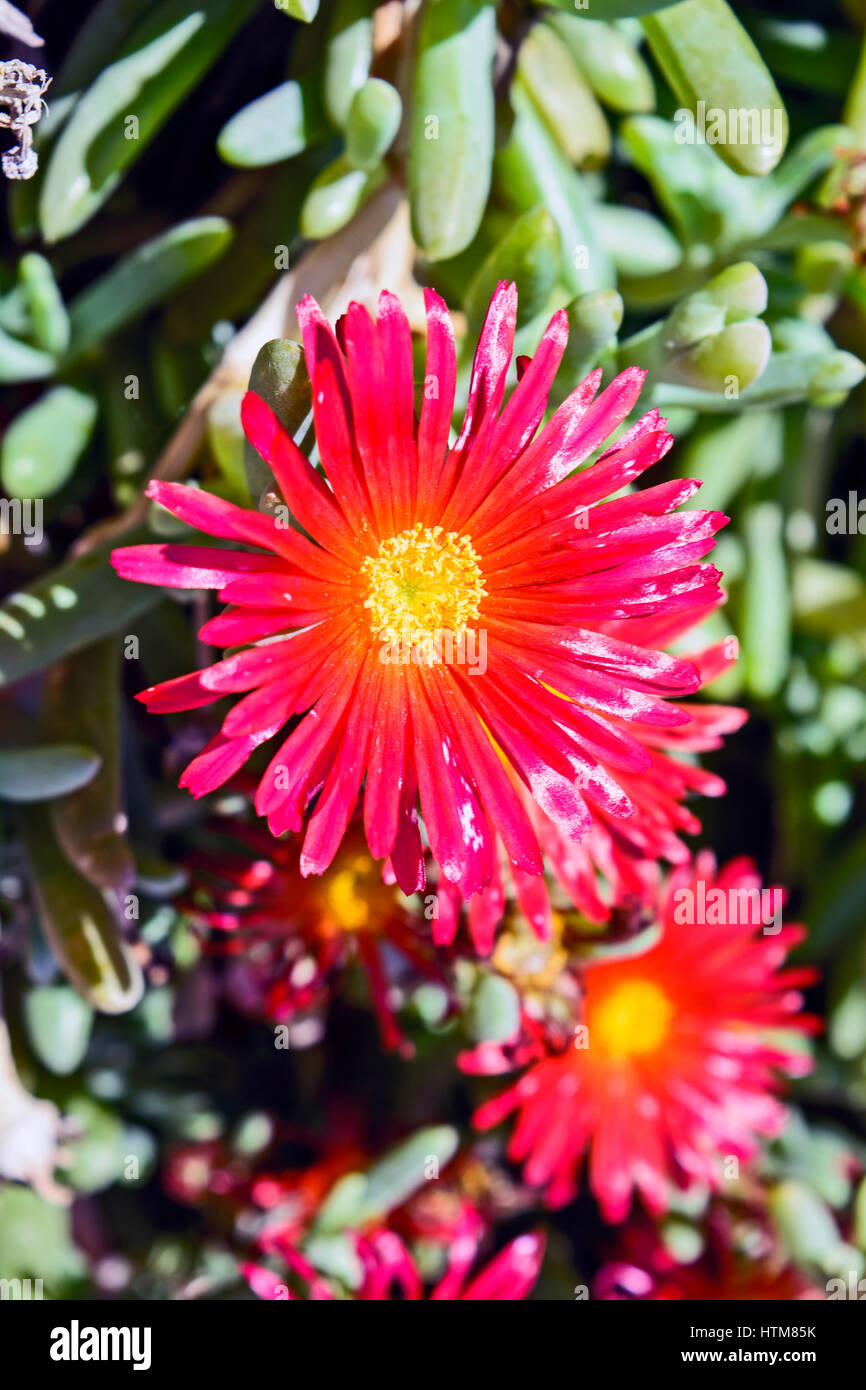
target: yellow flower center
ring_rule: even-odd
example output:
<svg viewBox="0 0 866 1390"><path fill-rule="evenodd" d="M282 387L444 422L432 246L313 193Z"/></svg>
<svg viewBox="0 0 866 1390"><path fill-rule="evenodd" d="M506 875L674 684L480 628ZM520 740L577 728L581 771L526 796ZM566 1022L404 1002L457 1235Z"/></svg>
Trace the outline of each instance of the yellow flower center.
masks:
<svg viewBox="0 0 866 1390"><path fill-rule="evenodd" d="M368 923L369 911L366 901L359 892L359 880L361 875L351 869L344 869L332 875L327 883L326 892L330 914L335 925L346 931L359 931Z"/></svg>
<svg viewBox="0 0 866 1390"><path fill-rule="evenodd" d="M670 999L659 986L648 980L635 979L620 983L588 1008L589 1040L590 1051L596 1044L609 1055L621 1058L649 1053L658 1048L666 1038L674 1011Z"/></svg>
<svg viewBox="0 0 866 1390"><path fill-rule="evenodd" d="M394 890L382 881L381 870L367 853L355 853L348 856L340 856L335 866L324 878L321 885L323 913L322 930L327 935L378 930L395 901Z"/></svg>
<svg viewBox="0 0 866 1390"><path fill-rule="evenodd" d="M453 639L461 637L470 621L479 618L479 603L486 592L478 559L469 537L416 523L413 527L381 542L377 555L366 558L360 569L369 589L364 606L370 610L373 633L378 636L386 634L397 640L404 640L411 646L426 645L438 634L450 634Z"/></svg>

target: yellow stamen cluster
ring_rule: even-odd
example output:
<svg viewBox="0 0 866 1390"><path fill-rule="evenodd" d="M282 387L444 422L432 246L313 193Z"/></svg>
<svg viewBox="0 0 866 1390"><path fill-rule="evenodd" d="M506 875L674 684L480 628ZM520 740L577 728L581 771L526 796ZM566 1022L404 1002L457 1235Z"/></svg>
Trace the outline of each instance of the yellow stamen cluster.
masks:
<svg viewBox="0 0 866 1390"><path fill-rule="evenodd" d="M324 919L322 925L325 934L354 933L378 929L394 903L394 890L383 883L380 869L369 855L362 852L339 856L334 866L322 881Z"/></svg>
<svg viewBox="0 0 866 1390"><path fill-rule="evenodd" d="M456 639L462 635L472 620L478 619L480 602L486 592L478 558L468 537L445 531L441 526L429 527L417 522L413 527L381 542L377 554L366 558L360 569L369 589L364 606L370 610L372 628L376 636L386 634L424 647L436 634L449 633Z"/></svg>
<svg viewBox="0 0 866 1390"><path fill-rule="evenodd" d="M610 1056L622 1058L650 1053L658 1048L666 1039L674 1010L671 1001L665 992L654 982L642 979L632 979L621 983L590 1005L588 1012L589 1042L590 1051L597 1046Z"/></svg>

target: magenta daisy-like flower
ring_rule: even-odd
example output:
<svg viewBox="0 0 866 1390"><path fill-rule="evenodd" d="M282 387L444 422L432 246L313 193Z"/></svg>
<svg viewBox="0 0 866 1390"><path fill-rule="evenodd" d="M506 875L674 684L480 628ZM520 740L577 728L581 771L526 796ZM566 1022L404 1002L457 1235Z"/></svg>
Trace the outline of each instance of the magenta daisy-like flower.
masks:
<svg viewBox="0 0 866 1390"><path fill-rule="evenodd" d="M509 1146L509 1157L523 1164L526 1183L544 1188L550 1205L561 1205L573 1198L584 1159L589 1165L589 1184L609 1222L625 1220L635 1190L654 1214L668 1210L673 1186L699 1182L719 1190L724 1184L724 1157L746 1162L756 1155L760 1138L779 1134L787 1114L776 1094L782 1076L799 1077L810 1071L810 1058L795 1034L817 1030L818 1020L802 1012L802 988L816 979L810 967L784 967L788 953L806 936L803 927L781 924L782 891L764 888L750 860L733 860L717 872L713 856L704 850L694 861L675 870L660 895L657 910L659 938L646 952L590 964L583 972L583 1020L570 1047L531 1066L512 1087L480 1108L475 1124L486 1130L514 1112L518 1118Z"/></svg>
<svg viewBox="0 0 866 1390"><path fill-rule="evenodd" d="M334 333L309 297L299 307L322 473L313 468L259 397L247 395L242 415L247 436L268 464L301 531L187 486L153 482L147 494L183 520L242 549L157 544L115 551L114 566L125 578L174 587L213 588L228 608L200 631L204 642L243 649L206 668L149 689L139 697L154 712L190 709L240 694L217 735L185 770L181 782L199 797L222 785L267 740L283 735L258 786L256 809L276 835L305 828L300 864L303 874L324 872L339 848L361 792L367 844L375 859L387 859L406 893L424 886L424 858L418 810L440 871L467 898L492 882L499 839L515 872L537 876L543 870L538 831L524 799L526 795L570 842L585 838L599 815L624 821L635 814L634 791L654 763L644 734L679 728L691 718L676 702L701 685L696 665L628 638L631 625L711 604L718 598L718 571L702 562L725 518L717 513L676 510L699 486L680 479L615 498L669 449L672 439L653 409L606 449L604 445L636 406L644 373L633 367L599 393L600 370L587 377L541 429L547 397L566 345L567 315L556 314L505 403L516 318L516 290L502 283L492 299L477 348L463 429L449 442L456 378L455 340L445 304L430 291L424 395L416 418L410 326L396 297L382 293L376 320L352 303Z"/></svg>

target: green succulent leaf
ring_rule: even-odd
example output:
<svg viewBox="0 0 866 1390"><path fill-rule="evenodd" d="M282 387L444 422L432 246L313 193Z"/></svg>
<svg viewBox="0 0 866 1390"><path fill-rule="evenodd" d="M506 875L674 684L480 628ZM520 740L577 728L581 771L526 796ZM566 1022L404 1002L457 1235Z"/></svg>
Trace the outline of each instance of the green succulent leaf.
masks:
<svg viewBox="0 0 866 1390"><path fill-rule="evenodd" d="M320 1208L312 1233L317 1237L336 1233L347 1228L358 1228L368 1223L383 1220L390 1211L404 1203L425 1181L438 1174L453 1157L458 1145L458 1135L451 1126L438 1126L420 1130L393 1149L364 1173L350 1173L343 1176L335 1184Z"/></svg>
<svg viewBox="0 0 866 1390"><path fill-rule="evenodd" d="M754 695L767 699L779 689L789 669L791 632L791 605L787 563L784 546L784 516L778 503L767 501L750 507L744 516L743 529L747 555L747 568L744 588L742 633L744 666L747 685Z"/></svg>
<svg viewBox="0 0 866 1390"><path fill-rule="evenodd" d="M707 248L707 254L720 253L739 242L747 228L753 225L761 185L736 174L717 158L710 145L678 143L676 127L672 123L650 115L629 116L620 124L619 133L628 157L650 181L659 202L671 221L680 241L687 247Z"/></svg>
<svg viewBox="0 0 866 1390"><path fill-rule="evenodd" d="M345 125L355 94L363 85L369 75L373 54L373 0L337 0L330 26L326 45L323 82L324 103L329 117L335 126L342 129Z"/></svg>
<svg viewBox="0 0 866 1390"><path fill-rule="evenodd" d="M424 255L433 262L457 255L471 242L479 227L489 193L494 145L494 101L491 79L496 34L494 6L482 0L427 0L423 8L415 59L411 116L409 167L409 194L414 236Z"/></svg>
<svg viewBox="0 0 866 1390"><path fill-rule="evenodd" d="M5 1278L43 1278L46 1295L56 1298L73 1295L86 1271L86 1261L74 1238L69 1209L43 1199L28 1187L10 1182L0 1189L0 1262Z"/></svg>
<svg viewBox="0 0 866 1390"><path fill-rule="evenodd" d="M74 472L77 463L89 443L98 416L98 404L94 397L69 386L57 386L19 414L6 431L0 449L0 474L4 490L13 498L49 498L62 489Z"/></svg>
<svg viewBox="0 0 866 1390"><path fill-rule="evenodd" d="M25 1002L25 1015L30 1042L36 1056L55 1075L68 1076L77 1070L87 1052L93 1025L94 1012L75 991L66 985L35 987L28 992Z"/></svg>
<svg viewBox="0 0 866 1390"><path fill-rule="evenodd" d="M315 240L323 239L334 234L350 221L385 178L385 169L381 163L369 170L356 167L344 156L339 156L314 179L301 209L300 218L300 229L303 236Z"/></svg>
<svg viewBox="0 0 866 1390"><path fill-rule="evenodd" d="M421 1130L396 1147L368 1170L361 1206L363 1223L381 1219L404 1202L433 1174L438 1174L454 1156L458 1146L458 1134L451 1126L443 1125Z"/></svg>
<svg viewBox="0 0 866 1390"><path fill-rule="evenodd" d="M838 1227L828 1206L807 1183L791 1179L780 1183L771 1193L769 1205L773 1217L790 1251L797 1260L830 1272L836 1256L841 1250L843 1243Z"/></svg>
<svg viewBox="0 0 866 1390"><path fill-rule="evenodd" d="M59 659L113 632L126 630L136 617L158 602L162 591L149 586L132 584L114 574L107 551L94 550L48 572L29 586L6 596L0 605L0 686L11 684L52 664ZM126 538L130 541L152 539L148 532Z"/></svg>
<svg viewBox="0 0 866 1390"><path fill-rule="evenodd" d="M614 270L595 217L595 204L581 176L573 169L548 130L518 76L511 85L511 98L515 119L509 140L497 154L495 162L496 191L510 204L526 211L543 204L558 229L561 253L559 277L572 296L614 286Z"/></svg>
<svg viewBox="0 0 866 1390"><path fill-rule="evenodd" d="M597 366L600 359L614 349L618 332L623 319L624 308L621 296L615 290L600 290L581 296L568 306L569 335L563 360L561 386L555 384L554 399L561 400L567 392Z"/></svg>
<svg viewBox="0 0 866 1390"><path fill-rule="evenodd" d="M627 276L656 276L675 269L683 261L683 248L664 222L645 210L623 205L600 203L594 212L601 237L620 274Z"/></svg>
<svg viewBox="0 0 866 1390"><path fill-rule="evenodd" d="M371 77L355 93L346 124L346 158L356 167L369 170L375 167L392 145L400 125L402 110L401 99L395 87L381 79Z"/></svg>
<svg viewBox="0 0 866 1390"><path fill-rule="evenodd" d="M84 226L120 183L128 168L137 160L166 121L257 7L260 0L162 0L136 25L121 46L114 61L100 71L72 111L50 153L41 188L38 216L47 242L57 242Z"/></svg>
<svg viewBox="0 0 866 1390"><path fill-rule="evenodd" d="M517 284L519 321L523 322L537 314L546 304L557 278L560 259L559 234L547 208L539 207L518 217L504 237L487 257L469 286L465 300L465 308L470 325L476 332L482 326L489 302L500 280L512 280Z"/></svg>
<svg viewBox="0 0 866 1390"><path fill-rule="evenodd" d="M545 4L551 3L573 16L575 12L591 12L594 20L603 20L607 21L637 17L656 12L675 2L675 0L542 0Z"/></svg>
<svg viewBox="0 0 866 1390"><path fill-rule="evenodd" d="M93 748L73 743L57 743L26 747L0 749L0 799L12 802L25 803L48 800L67 795L92 782L99 770L101 762L100 756Z"/></svg>
<svg viewBox="0 0 866 1390"><path fill-rule="evenodd" d="M467 1025L475 1041L504 1042L516 1035L520 1024L520 1000L514 985L503 976L490 974L483 976L472 997L467 1015Z"/></svg>
<svg viewBox="0 0 866 1390"><path fill-rule="evenodd" d="M50 263L38 253L32 252L24 255L19 264L19 279L27 294L29 314L33 327L33 338L37 347L46 352L59 356L63 354L68 346L70 330L68 315Z"/></svg>
<svg viewBox="0 0 866 1390"><path fill-rule="evenodd" d="M319 9L319 0L274 0L276 8L290 17L309 24L315 19Z"/></svg>
<svg viewBox="0 0 866 1390"><path fill-rule="evenodd" d="M98 752L99 767L95 777L84 786L54 801L50 809L54 830L64 854L83 875L102 890L112 891L119 902L133 888L136 867L125 835L125 817L121 789L120 714L120 640L111 636L78 652L53 668L47 680L44 717L45 727L52 736L83 739Z"/></svg>
<svg viewBox="0 0 866 1390"><path fill-rule="evenodd" d="M259 167L277 163L297 155L324 135L326 129L316 79L310 78L300 81L288 80L242 108L224 126L217 140L218 153L227 163L239 167Z"/></svg>
<svg viewBox="0 0 866 1390"><path fill-rule="evenodd" d="M74 357L100 344L128 323L167 298L189 279L209 266L227 250L234 234L231 224L221 217L203 217L181 223L141 246L120 261L99 280L78 295L70 307L72 339L70 352Z"/></svg>
<svg viewBox="0 0 866 1390"><path fill-rule="evenodd" d="M56 369L56 358L51 354L19 340L0 328L0 384L4 385L13 383L38 380L51 376Z"/></svg>
<svg viewBox="0 0 866 1390"><path fill-rule="evenodd" d="M69 1146L69 1160L64 1176L75 1190L86 1194L101 1192L124 1177L124 1163L129 1151L126 1131L120 1119L112 1107L96 1100L88 1094L82 1093L71 1097L65 1109L80 1133Z"/></svg>
<svg viewBox="0 0 866 1390"><path fill-rule="evenodd" d="M721 135L713 147L736 172L748 175L764 175L774 168L783 155L788 135L788 118L782 99L762 58L726 0L685 0L678 4L644 18L643 23L652 52L676 96L693 116L721 111L724 124L718 132L708 124L707 133ZM737 114L737 130L731 130L732 112Z"/></svg>
<svg viewBox="0 0 866 1390"><path fill-rule="evenodd" d="M112 906L96 888L70 865L58 845L47 809L33 805L22 816L22 824L40 925L69 981L89 1005L100 1012L121 1013L134 1007L143 993L143 979L138 962L121 934L117 906Z"/></svg>
<svg viewBox="0 0 866 1390"><path fill-rule="evenodd" d="M261 346L250 374L249 389L264 399L274 412L286 430L294 436L300 429L311 409L311 386L303 352L299 344L288 339L275 339ZM245 445L244 460L247 482L251 498L257 501L266 489L274 489L275 482L272 470L248 441Z"/></svg>
<svg viewBox="0 0 866 1390"><path fill-rule="evenodd" d="M684 441L677 454L678 470L681 477L699 479L703 485L695 504L710 510L727 510L748 480L781 459L781 414L756 410L744 410L729 418L707 417L701 420Z"/></svg>
<svg viewBox="0 0 866 1390"><path fill-rule="evenodd" d="M612 24L604 20L584 18L578 14L553 13L548 21L565 43L573 59L599 99L617 112L651 112L656 106L655 85L649 68L628 36Z"/></svg>
<svg viewBox="0 0 866 1390"><path fill-rule="evenodd" d="M848 34L809 20L789 20L763 16L754 27L755 38L764 59L776 78L808 89L813 92L821 92L840 97L844 96L854 78L857 65L857 51Z"/></svg>
<svg viewBox="0 0 866 1390"><path fill-rule="evenodd" d="M602 166L609 157L611 142L609 126L588 82L584 78L569 49L554 28L542 22L534 25L521 45L518 56L517 71L525 88L557 144L572 164L578 167Z"/></svg>

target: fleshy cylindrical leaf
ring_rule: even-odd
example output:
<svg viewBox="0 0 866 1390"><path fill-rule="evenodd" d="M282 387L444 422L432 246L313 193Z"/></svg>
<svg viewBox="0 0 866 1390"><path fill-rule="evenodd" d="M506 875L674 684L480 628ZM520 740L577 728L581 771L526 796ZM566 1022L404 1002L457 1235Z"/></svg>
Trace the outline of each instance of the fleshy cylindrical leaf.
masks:
<svg viewBox="0 0 866 1390"><path fill-rule="evenodd" d="M224 126L217 140L217 150L226 163L239 167L258 167L277 163L297 155L324 134L325 124L315 80L302 81L288 80L242 108Z"/></svg>
<svg viewBox="0 0 866 1390"><path fill-rule="evenodd" d="M339 129L345 126L354 96L368 78L373 54L373 0L337 0L330 26L325 51L323 87L324 105L331 120Z"/></svg>
<svg viewBox="0 0 866 1390"><path fill-rule="evenodd" d="M525 87L554 138L571 163L578 167L597 167L607 161L610 151L610 131L605 117L592 91L562 40L552 27L542 22L534 25L520 46L517 69Z"/></svg>
<svg viewBox="0 0 866 1390"><path fill-rule="evenodd" d="M603 20L583 18L580 14L552 14L549 22L563 40L579 69L600 100L615 110L626 113L653 111L656 103L654 81L649 68L630 39L612 24Z"/></svg>
<svg viewBox="0 0 866 1390"><path fill-rule="evenodd" d="M274 412L286 430L294 436L311 409L311 387L303 352L299 344L288 339L275 339L264 344L258 353L250 375L249 389L264 399ZM257 502L265 490L274 487L274 477L270 468L248 440L245 446L244 460L250 495Z"/></svg>
<svg viewBox="0 0 866 1390"><path fill-rule="evenodd" d="M626 276L656 276L672 270L682 262L683 252L681 245L663 221L642 209L618 204L599 203L596 215L601 234L619 272Z"/></svg>
<svg viewBox="0 0 866 1390"><path fill-rule="evenodd" d="M736 172L763 176L775 167L783 155L788 136L788 119L782 99L760 54L726 0L686 0L642 20L653 53L680 103L692 113L699 131Z"/></svg>
<svg viewBox="0 0 866 1390"><path fill-rule="evenodd" d="M312 240L319 240L333 235L350 221L368 198L382 182L385 176L384 166L380 164L369 170L357 168L341 155L325 168L312 183L300 212L300 228L302 235Z"/></svg>
<svg viewBox="0 0 866 1390"><path fill-rule="evenodd" d="M10 684L50 665L61 657L113 632L127 630L126 625L160 600L161 591L151 586L129 584L114 573L107 551L94 550L47 573L24 589L10 594L0 604L0 686ZM127 537L131 542L152 540L152 536L144 527L140 532Z"/></svg>
<svg viewBox="0 0 866 1390"><path fill-rule="evenodd" d="M409 156L409 194L414 236L424 255L433 262L455 256L473 240L485 208L490 186L494 139L494 104L492 73L496 31L494 7L483 0L426 0L422 14L415 58Z"/></svg>
<svg viewBox="0 0 866 1390"><path fill-rule="evenodd" d="M93 1024L93 1011L77 993L66 985L48 985L32 988L26 996L24 1008L27 1030L32 1048L40 1062L56 1075L67 1076L76 1071L87 1051Z"/></svg>
<svg viewBox="0 0 866 1390"><path fill-rule="evenodd" d="M58 737L84 739L98 752L100 763L96 776L80 789L53 801L51 808L53 826L63 852L73 865L100 889L111 891L120 902L134 885L135 867L125 833L126 823L121 780L120 688L121 642L116 635L89 646L51 669L46 684L44 721L47 731Z"/></svg>
<svg viewBox="0 0 866 1390"><path fill-rule="evenodd" d="M574 295L614 286L614 270L595 219L595 204L579 173L573 169L553 138L518 76L511 85L511 101L516 116L508 143L497 154L495 164L496 191L508 204L526 211L539 204L547 208L559 232L561 256L559 276L563 284Z"/></svg>
<svg viewBox="0 0 866 1390"><path fill-rule="evenodd" d="M103 68L73 109L51 151L42 184L39 207L40 220L46 240L52 243L68 236L85 224L118 186L128 168L140 156L168 118L258 6L259 0L198 0L194 6L183 0L162 0L141 19L109 65Z"/></svg>
<svg viewBox="0 0 866 1390"><path fill-rule="evenodd" d="M397 89L383 79L371 78L355 93L346 124L346 158L356 167L368 170L374 168L388 151L399 129L402 110L402 103Z"/></svg>
<svg viewBox="0 0 866 1390"><path fill-rule="evenodd" d="M72 475L78 460L88 445L98 414L97 402L92 396L68 386L57 386L19 414L7 429L0 448L0 474L5 492L14 498L43 498L52 496L62 488Z"/></svg>
<svg viewBox="0 0 866 1390"><path fill-rule="evenodd" d="M96 346L128 322L168 297L187 280L207 267L227 250L234 233L231 225L225 218L208 216L183 222L145 243L117 263L100 279L79 294L70 306L72 335L71 352L76 355Z"/></svg>
<svg viewBox="0 0 866 1390"><path fill-rule="evenodd" d="M49 800L75 791L94 779L100 767L100 756L94 749L80 744L56 743L30 747L0 748L0 800L21 803Z"/></svg>
<svg viewBox="0 0 866 1390"><path fill-rule="evenodd" d="M465 301L465 307L470 326L476 330L480 329L496 285L502 280L513 280L517 285L519 322L526 322L543 308L556 281L560 255L559 237L555 224L546 208L540 207L520 216L486 259L469 286Z"/></svg>
<svg viewBox="0 0 866 1390"><path fill-rule="evenodd" d="M121 933L117 913L102 894L70 865L57 844L47 809L32 806L22 818L24 837L41 927L69 981L87 1003L100 1012L121 1013L134 1007L143 993L143 977L137 960Z"/></svg>
<svg viewBox="0 0 866 1390"><path fill-rule="evenodd" d="M746 682L753 694L768 699L779 689L787 674L790 661L790 588L784 545L784 515L778 503L768 501L754 505L745 514L743 528L747 554L747 562L743 601L742 641Z"/></svg>
<svg viewBox="0 0 866 1390"><path fill-rule="evenodd" d="M60 356L68 346L70 331L69 318L50 263L41 255L32 252L23 256L19 264L19 277L27 295L29 312L33 325L33 336L37 346L44 351Z"/></svg>

